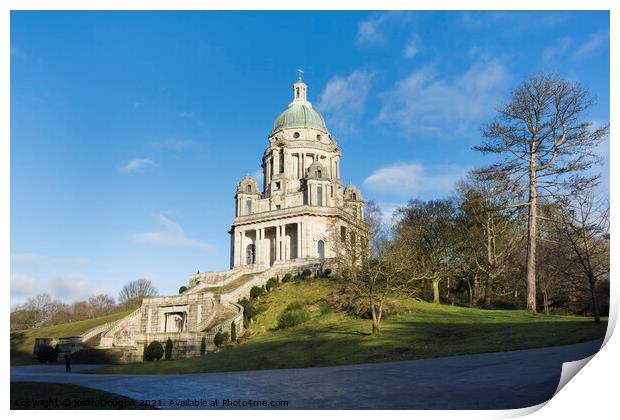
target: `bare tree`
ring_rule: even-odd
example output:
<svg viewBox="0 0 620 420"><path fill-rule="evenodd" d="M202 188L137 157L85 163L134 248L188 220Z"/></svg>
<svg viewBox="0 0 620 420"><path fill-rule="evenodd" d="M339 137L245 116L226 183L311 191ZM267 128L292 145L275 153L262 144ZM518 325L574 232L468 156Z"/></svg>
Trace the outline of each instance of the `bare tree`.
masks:
<svg viewBox="0 0 620 420"><path fill-rule="evenodd" d="M372 317L372 334L379 333L385 303L388 296L395 294L410 280L410 262L412 257L410 248L394 244L388 240L384 225L381 220L381 210L372 202L368 202L366 213L366 228L357 228L350 225L346 226L338 223L333 223L329 231L328 238L335 256L334 261L337 274L346 281L346 288L341 291L357 301L361 301L363 306L369 309Z"/></svg>
<svg viewBox="0 0 620 420"><path fill-rule="evenodd" d="M597 199L592 191L579 190L574 192L571 198L564 200L559 212L560 219L557 225L559 239L566 253L573 263L567 266L567 274L576 278L584 279L590 293L593 314L595 322L600 324L600 311L597 296L597 286L604 280L608 279L610 266L609 256L609 207L607 203Z"/></svg>
<svg viewBox="0 0 620 420"><path fill-rule="evenodd" d="M136 307L140 306L143 298L153 296L157 296L158 292L150 280L146 279L139 279L130 282L124 286L119 294L119 303L126 307Z"/></svg>
<svg viewBox="0 0 620 420"><path fill-rule="evenodd" d="M503 174L510 176L514 183L527 183L528 198L525 202L512 204L516 206L526 206L528 210L528 243L526 277L526 301L528 310L536 312L536 272L537 206L541 197L555 197L576 186L583 188L590 186L596 181L596 177L583 175L598 160L593 151L608 131L608 125L593 130L591 122L583 120L583 113L594 103L588 91L579 84L565 80L554 74L536 74L526 79L510 96L510 100L498 110L498 116L482 130L484 141L474 149L487 154L498 154L501 160L482 171L488 176Z"/></svg>
<svg viewBox="0 0 620 420"><path fill-rule="evenodd" d="M499 175L493 178L486 178L476 171L472 171L465 180L458 185L457 189L460 196L459 211L456 226L458 234L462 258L470 262L478 276L482 277L483 285L483 305L489 308L494 290L497 286L498 280L508 268L511 256L522 237L519 210L508 206L511 199L519 194L518 186L511 182L508 177Z"/></svg>

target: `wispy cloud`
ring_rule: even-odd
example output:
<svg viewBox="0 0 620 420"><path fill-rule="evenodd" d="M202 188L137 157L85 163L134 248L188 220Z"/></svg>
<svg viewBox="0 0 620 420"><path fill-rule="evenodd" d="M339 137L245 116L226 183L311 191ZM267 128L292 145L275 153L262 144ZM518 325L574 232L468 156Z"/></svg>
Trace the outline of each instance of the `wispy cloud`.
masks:
<svg viewBox="0 0 620 420"><path fill-rule="evenodd" d="M120 168L120 171L124 173L142 172L149 167L158 166L152 159L148 158L134 158Z"/></svg>
<svg viewBox="0 0 620 420"><path fill-rule="evenodd" d="M555 43L548 47L543 50L543 61L547 64L551 64L557 59L565 55L566 53L572 45L573 41L570 37L566 36L558 39Z"/></svg>
<svg viewBox="0 0 620 420"><path fill-rule="evenodd" d="M436 165L426 166L413 162L403 162L386 166L373 171L363 182L366 187L375 194L383 196L406 198L411 198L419 196L432 197L439 197L449 195L452 191L456 182L466 174L468 169L464 166L454 165Z"/></svg>
<svg viewBox="0 0 620 420"><path fill-rule="evenodd" d="M58 273L47 276L33 276L23 272L11 272L11 304L14 305L22 303L30 297L43 293L47 293L53 298L67 303L85 299L91 296L103 293L115 293L106 287L98 282L81 273L74 272L62 273Z"/></svg>
<svg viewBox="0 0 620 420"><path fill-rule="evenodd" d="M498 104L500 96L509 79L508 71L498 59L479 58L463 73L445 81L438 77L434 65L429 65L413 72L406 78L396 82L393 89L381 94L382 106L376 121L395 125L407 132L432 132L459 135L466 130L471 132L473 123L479 124L481 119L488 116Z"/></svg>
<svg viewBox="0 0 620 420"><path fill-rule="evenodd" d="M603 47L609 43L609 30L605 28L598 31L590 35L587 41L578 46L572 56L573 59L577 61L581 60L593 54Z"/></svg>
<svg viewBox="0 0 620 420"><path fill-rule="evenodd" d="M355 121L363 114L366 101L371 85L373 74L365 71L357 70L346 76L336 75L330 79L322 93L317 109L325 113L331 125L341 130L349 131L353 129L355 125Z"/></svg>
<svg viewBox="0 0 620 420"><path fill-rule="evenodd" d="M153 142L149 145L154 149L161 150L182 151L193 147L197 145L196 141L191 140L187 140L172 138L166 140Z"/></svg>
<svg viewBox="0 0 620 420"><path fill-rule="evenodd" d="M421 44L420 37L416 34L412 33L409 37L403 51L404 58L413 58L421 49Z"/></svg>
<svg viewBox="0 0 620 420"><path fill-rule="evenodd" d="M163 230L137 233L132 236L134 240L145 244L163 246L178 247L193 248L208 251L212 250L212 246L199 240L187 237L181 226L163 214L158 214L157 219L158 223L163 227Z"/></svg>
<svg viewBox="0 0 620 420"><path fill-rule="evenodd" d="M356 39L357 45L379 44L386 41L386 31L390 25L397 23L404 23L408 21L411 15L410 12L400 11L388 11L373 14L370 18L359 22Z"/></svg>

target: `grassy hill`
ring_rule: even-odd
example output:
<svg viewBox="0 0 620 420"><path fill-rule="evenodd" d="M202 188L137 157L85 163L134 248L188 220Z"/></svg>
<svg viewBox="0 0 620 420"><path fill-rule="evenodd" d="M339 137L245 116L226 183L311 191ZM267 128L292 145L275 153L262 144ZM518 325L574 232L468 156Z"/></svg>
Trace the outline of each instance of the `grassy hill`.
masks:
<svg viewBox="0 0 620 420"><path fill-rule="evenodd" d="M172 361L151 362L114 366L92 372L121 373L186 373L324 366L344 364L378 362L490 352L569 344L604 337L607 323L595 325L590 318L574 316L548 316L521 311L499 310L486 310L437 305L412 299L396 299L399 312L382 322L381 333L375 336L370 335L371 321L352 317L332 310L325 304L324 299L335 286L330 280L314 280L281 284L277 289L261 299L260 305L264 310L249 330L252 336L238 345L202 357ZM282 330L276 329L278 317L290 303L301 301L306 303L312 319L298 326Z"/></svg>
<svg viewBox="0 0 620 420"><path fill-rule="evenodd" d="M87 320L79 321L40 328L16 331L11 331L10 336L10 352L11 364L25 364L34 362L32 354L35 338L56 338L80 335L94 327L108 322L117 320L131 313L131 311L125 311L114 314Z"/></svg>

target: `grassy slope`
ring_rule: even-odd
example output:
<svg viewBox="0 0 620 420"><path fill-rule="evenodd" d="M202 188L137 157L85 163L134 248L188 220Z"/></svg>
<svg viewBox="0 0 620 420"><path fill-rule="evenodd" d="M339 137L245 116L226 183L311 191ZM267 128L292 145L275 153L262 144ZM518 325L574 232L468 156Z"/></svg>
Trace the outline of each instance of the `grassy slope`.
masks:
<svg viewBox="0 0 620 420"><path fill-rule="evenodd" d="M136 401L121 395L70 384L31 382L11 382L11 409L78 409L150 409L147 407L140 407ZM27 404L49 402L51 401L58 401L58 405L52 402L48 407L28 407Z"/></svg>
<svg viewBox="0 0 620 420"><path fill-rule="evenodd" d="M11 364L16 364L33 363L32 354L35 338L58 338L79 335L97 326L107 322L114 321L128 315L132 311L124 311L118 313L88 320L79 321L35 329L16 331L11 331Z"/></svg>
<svg viewBox="0 0 620 420"><path fill-rule="evenodd" d="M123 373L185 373L321 366L424 358L569 344L604 337L607 323L596 325L588 318L573 316L548 316L528 313L524 311L485 310L437 305L404 298L398 302L410 309L382 322L381 335L371 336L371 321L349 317L342 313L325 311L320 302L331 290L330 281L316 280L311 283L286 283L264 298L262 304L266 309L251 327L253 337L240 345L203 357L173 361L142 363L114 366L92 372ZM310 304L312 320L288 330L275 330L277 319L289 303L302 300Z"/></svg>

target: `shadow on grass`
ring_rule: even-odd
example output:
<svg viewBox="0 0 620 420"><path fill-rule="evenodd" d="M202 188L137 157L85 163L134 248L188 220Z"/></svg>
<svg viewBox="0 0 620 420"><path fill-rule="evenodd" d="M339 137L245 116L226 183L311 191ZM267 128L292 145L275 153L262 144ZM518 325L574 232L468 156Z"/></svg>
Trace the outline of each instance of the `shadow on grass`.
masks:
<svg viewBox="0 0 620 420"><path fill-rule="evenodd" d="M203 357L154 363L145 363L117 366L91 371L98 373L129 373L162 374L298 368L420 359L525 349L572 344L599 339L604 336L606 326L587 322L559 322L463 324L402 321L386 323L379 335L358 332L358 323L350 330L336 326L319 327L314 329L302 326L271 335L260 335L249 341L221 352L207 354Z"/></svg>

